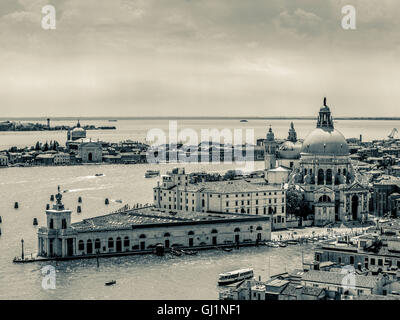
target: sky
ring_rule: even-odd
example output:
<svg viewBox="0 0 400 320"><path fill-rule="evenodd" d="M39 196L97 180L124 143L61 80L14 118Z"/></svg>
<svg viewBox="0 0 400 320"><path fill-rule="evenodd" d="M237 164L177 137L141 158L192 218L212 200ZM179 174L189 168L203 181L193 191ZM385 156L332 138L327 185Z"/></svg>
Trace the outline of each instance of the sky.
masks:
<svg viewBox="0 0 400 320"><path fill-rule="evenodd" d="M325 95L333 116L400 116L400 21L400 0L248 0L0 0L0 117L45 117L68 116L76 117L105 116L283 116L316 116ZM56 10L56 30L44 30L41 26L42 6L52 4ZM356 10L356 30L344 30L341 25L343 5L353 5Z"/></svg>

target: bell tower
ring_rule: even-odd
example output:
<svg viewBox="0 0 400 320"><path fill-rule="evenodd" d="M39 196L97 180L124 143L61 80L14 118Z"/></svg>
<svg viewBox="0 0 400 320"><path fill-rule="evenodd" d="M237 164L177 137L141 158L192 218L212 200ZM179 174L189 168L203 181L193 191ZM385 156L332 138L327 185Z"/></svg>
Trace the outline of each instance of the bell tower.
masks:
<svg viewBox="0 0 400 320"><path fill-rule="evenodd" d="M274 134L272 130L271 125L266 136L265 147L265 154L264 158L265 162L265 170L267 170L275 168L276 164L276 142L274 138Z"/></svg>
<svg viewBox="0 0 400 320"><path fill-rule="evenodd" d="M290 126L288 138L287 140L295 143L296 141L297 143L297 134L294 128L294 125L292 121Z"/></svg>
<svg viewBox="0 0 400 320"><path fill-rule="evenodd" d="M334 129L333 121L330 110L326 103L326 97L324 97L323 104L324 105L320 108L319 115L317 122L317 128L321 128Z"/></svg>

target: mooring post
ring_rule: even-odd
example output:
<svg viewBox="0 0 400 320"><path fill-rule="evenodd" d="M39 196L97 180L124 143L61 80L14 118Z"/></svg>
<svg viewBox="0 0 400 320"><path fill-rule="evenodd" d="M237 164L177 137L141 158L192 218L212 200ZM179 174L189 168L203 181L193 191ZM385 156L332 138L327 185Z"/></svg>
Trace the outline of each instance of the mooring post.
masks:
<svg viewBox="0 0 400 320"><path fill-rule="evenodd" d="M24 259L24 241L25 240L21 239L22 251L22 256L21 257L23 261Z"/></svg>

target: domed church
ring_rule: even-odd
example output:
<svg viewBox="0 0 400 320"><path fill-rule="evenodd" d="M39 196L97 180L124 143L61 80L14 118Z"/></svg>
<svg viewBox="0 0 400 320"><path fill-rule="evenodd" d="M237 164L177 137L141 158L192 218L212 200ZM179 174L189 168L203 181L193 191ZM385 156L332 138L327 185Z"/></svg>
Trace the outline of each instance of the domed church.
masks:
<svg viewBox="0 0 400 320"><path fill-rule="evenodd" d="M366 221L368 212L370 195L367 187L360 184L355 178L355 173L349 157L349 149L345 138L342 133L335 129L330 109L326 103L326 98L324 98L323 106L320 109L316 127L306 138L303 143L300 154L300 166L295 174L294 183L301 185L305 192L306 199L315 214L315 225L323 225L332 222L354 220Z"/></svg>
<svg viewBox="0 0 400 320"><path fill-rule="evenodd" d="M335 129L330 109L324 97L323 105L320 109L316 127L306 138L298 150L298 144L290 146L287 141L278 149L278 154L281 158L290 159L289 154L285 154L286 150L292 152L295 160L297 149L299 154L298 166L294 165L289 181L289 186L298 185L304 190L305 199L315 215L315 225L324 225L333 222L355 220L366 221L369 207L369 200L370 194L367 186L362 186L357 180L349 156L349 149L345 138L339 131ZM291 129L295 130L292 124Z"/></svg>

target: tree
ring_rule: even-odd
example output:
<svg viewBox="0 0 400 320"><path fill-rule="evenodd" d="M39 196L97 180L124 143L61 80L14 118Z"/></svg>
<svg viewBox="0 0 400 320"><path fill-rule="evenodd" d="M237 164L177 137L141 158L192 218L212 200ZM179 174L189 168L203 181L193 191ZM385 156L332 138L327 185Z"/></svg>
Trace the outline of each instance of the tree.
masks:
<svg viewBox="0 0 400 320"><path fill-rule="evenodd" d="M310 210L306 202L303 197L302 193L294 189L291 189L287 191L286 198L286 210L287 214L290 214L298 216L305 218L309 213L310 215Z"/></svg>
<svg viewBox="0 0 400 320"><path fill-rule="evenodd" d="M47 141L46 142L43 147L42 151L44 151L44 152L49 150L49 145Z"/></svg>
<svg viewBox="0 0 400 320"><path fill-rule="evenodd" d="M38 140L35 146L35 150L37 151L41 150L41 145L39 141Z"/></svg>

